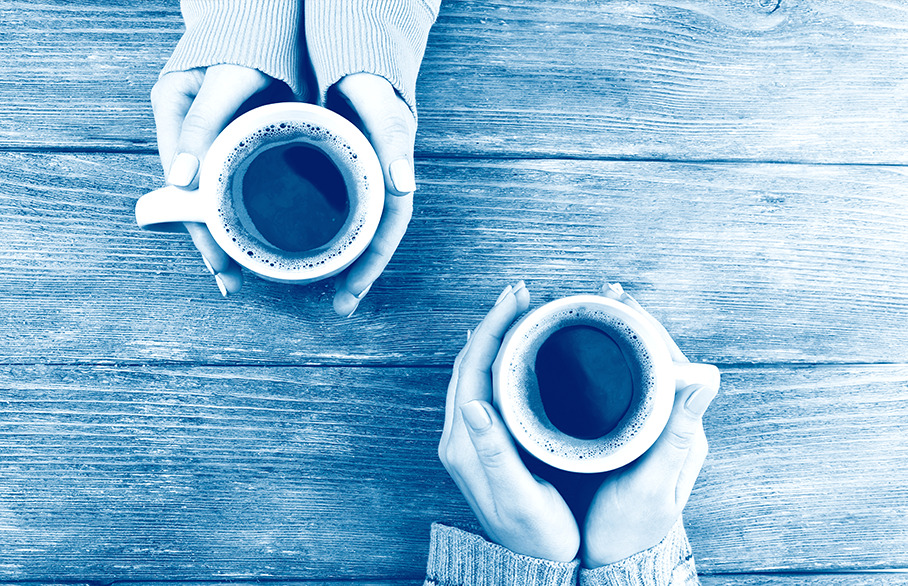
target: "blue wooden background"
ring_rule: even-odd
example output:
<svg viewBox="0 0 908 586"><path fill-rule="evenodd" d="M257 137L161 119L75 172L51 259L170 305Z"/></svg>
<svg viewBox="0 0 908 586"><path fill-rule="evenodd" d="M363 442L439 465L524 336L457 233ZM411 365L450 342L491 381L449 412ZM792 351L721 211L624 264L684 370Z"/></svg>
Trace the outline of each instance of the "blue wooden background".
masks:
<svg viewBox="0 0 908 586"><path fill-rule="evenodd" d="M421 583L431 521L477 527L468 508L436 458L448 369L464 339L507 283L525 277L536 304L572 293L592 291L604 280L621 282L664 323L692 359L715 362L723 371L723 390L705 419L712 450L684 517L705 584L908 584L908 454L908 5L894 2L796 0L584 1L556 0L445 1L430 40L420 80L416 211L411 229L384 276L349 321L332 314L330 285L291 287L250 279L242 294L224 301L186 237L141 233L131 213L136 197L162 183L148 93L183 27L175 0L23 2L0 0L0 580L0 584L247 580L399 586Z"/></svg>

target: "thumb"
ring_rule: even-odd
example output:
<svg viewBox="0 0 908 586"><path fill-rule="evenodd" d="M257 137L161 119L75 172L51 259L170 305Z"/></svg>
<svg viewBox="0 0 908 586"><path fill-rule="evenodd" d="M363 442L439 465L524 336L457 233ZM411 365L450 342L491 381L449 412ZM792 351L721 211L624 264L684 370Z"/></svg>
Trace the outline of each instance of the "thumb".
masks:
<svg viewBox="0 0 908 586"><path fill-rule="evenodd" d="M680 472L691 448L703 433L702 418L707 408L718 393L718 389L712 386L692 385L683 389L676 394L674 406L667 425L654 445L648 458L653 460L666 472Z"/></svg>
<svg viewBox="0 0 908 586"><path fill-rule="evenodd" d="M254 69L233 65L215 65L207 69L204 80L182 123L180 133L168 176L168 182L179 187L188 187L195 179L201 162L217 136L228 124L245 101L268 85L270 80L266 75Z"/></svg>
<svg viewBox="0 0 908 586"><path fill-rule="evenodd" d="M347 76L338 82L337 89L357 114L362 124L363 130L376 152L382 167L386 188L392 194L401 196L413 193L416 188L413 161L413 156L416 128L416 121L412 112L388 81L382 77L366 73L359 73Z"/></svg>
<svg viewBox="0 0 908 586"><path fill-rule="evenodd" d="M485 401L473 400L461 405L461 412L478 460L485 473L494 500L505 498L511 498L515 495L524 493L521 488L536 482L523 463L508 430L492 406Z"/></svg>

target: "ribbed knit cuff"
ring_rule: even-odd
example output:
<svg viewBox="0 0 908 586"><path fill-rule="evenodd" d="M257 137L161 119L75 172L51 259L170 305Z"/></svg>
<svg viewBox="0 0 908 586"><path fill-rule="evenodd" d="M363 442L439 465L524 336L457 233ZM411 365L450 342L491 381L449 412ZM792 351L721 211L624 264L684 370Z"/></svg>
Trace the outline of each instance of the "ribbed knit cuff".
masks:
<svg viewBox="0 0 908 586"><path fill-rule="evenodd" d="M220 64L233 64L256 69L269 76L285 82L297 96L304 97L305 89L301 84L299 54L300 0L181 0L181 9L187 30L160 74Z"/></svg>
<svg viewBox="0 0 908 586"><path fill-rule="evenodd" d="M318 88L318 103L324 105L328 89L346 75L363 72L379 75L388 80L416 115L415 84L429 32L437 16L440 0L387 0L380 2L367 2L360 0L306 0L304 13L306 41Z"/></svg>
<svg viewBox="0 0 908 586"><path fill-rule="evenodd" d="M660 543L653 547L612 564L593 569L581 569L579 574L581 586L694 586L700 584L696 571L691 549L680 517L668 534Z"/></svg>
<svg viewBox="0 0 908 586"><path fill-rule="evenodd" d="M433 523L432 528L425 586L575 586L579 561L566 563L539 559L517 554L501 546L489 542L476 535L455 528Z"/></svg>

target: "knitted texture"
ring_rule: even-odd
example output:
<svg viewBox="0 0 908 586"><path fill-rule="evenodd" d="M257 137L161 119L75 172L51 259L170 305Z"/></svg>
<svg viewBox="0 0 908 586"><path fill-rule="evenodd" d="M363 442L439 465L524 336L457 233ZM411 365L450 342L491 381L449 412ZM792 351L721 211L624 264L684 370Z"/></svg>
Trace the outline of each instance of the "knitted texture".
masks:
<svg viewBox="0 0 908 586"><path fill-rule="evenodd" d="M303 96L307 93L300 80L300 42L301 6L299 0L182 0L181 9L187 30L160 74L220 64L234 64L256 69L271 77L285 82L297 96Z"/></svg>
<svg viewBox="0 0 908 586"><path fill-rule="evenodd" d="M581 569L579 577L581 586L695 586L700 584L696 571L691 549L680 517L666 537L656 546L609 565L593 569Z"/></svg>
<svg viewBox="0 0 908 586"><path fill-rule="evenodd" d="M575 586L579 561L564 563L538 559L518 554L473 534L454 528L438 524L432 524L427 574L424 586Z"/></svg>
<svg viewBox="0 0 908 586"><path fill-rule="evenodd" d="M318 88L318 103L324 104L328 89L345 75L361 72L376 74L388 80L416 115L415 84L429 32L437 16L440 0L382 0L378 2L358 0L305 0L304 15L307 47Z"/></svg>

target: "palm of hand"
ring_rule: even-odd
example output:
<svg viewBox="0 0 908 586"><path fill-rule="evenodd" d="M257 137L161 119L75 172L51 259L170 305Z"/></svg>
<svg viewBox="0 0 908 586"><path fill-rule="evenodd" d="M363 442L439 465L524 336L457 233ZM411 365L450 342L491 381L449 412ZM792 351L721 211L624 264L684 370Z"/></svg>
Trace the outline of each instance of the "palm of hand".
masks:
<svg viewBox="0 0 908 586"><path fill-rule="evenodd" d="M680 509L675 502L675 490L665 490L664 479L650 478L641 462L636 462L609 475L597 491L588 510L584 526L584 536L581 555L584 566L596 567L621 560L658 543L669 531L680 513Z"/></svg>

